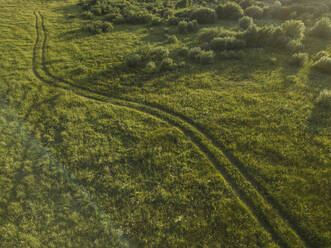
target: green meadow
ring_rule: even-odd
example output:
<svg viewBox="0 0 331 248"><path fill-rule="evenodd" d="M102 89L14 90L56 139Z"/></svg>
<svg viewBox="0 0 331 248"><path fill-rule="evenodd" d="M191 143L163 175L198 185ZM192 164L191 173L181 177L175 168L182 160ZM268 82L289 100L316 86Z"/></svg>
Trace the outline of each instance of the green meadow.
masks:
<svg viewBox="0 0 331 248"><path fill-rule="evenodd" d="M181 247L249 248L253 247L284 248L331 248L331 4L325 0L267 1L249 0L227 1L184 0L180 1L116 0L0 0L0 247Z"/></svg>

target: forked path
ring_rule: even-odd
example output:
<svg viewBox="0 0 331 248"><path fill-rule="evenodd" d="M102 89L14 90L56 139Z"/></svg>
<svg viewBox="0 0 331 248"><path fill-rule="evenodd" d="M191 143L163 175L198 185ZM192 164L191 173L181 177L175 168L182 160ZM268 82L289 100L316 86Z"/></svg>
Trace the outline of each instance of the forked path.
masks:
<svg viewBox="0 0 331 248"><path fill-rule="evenodd" d="M149 115L154 118L164 121L182 131L195 145L216 169L220 172L227 183L246 207L248 212L271 234L273 241L282 247L290 248L299 247L314 247L305 236L303 231L286 213L277 201L251 176L246 172L245 167L241 162L218 141L215 140L204 132L202 128L191 120L179 113L174 112L162 106L150 103L144 103L109 95L79 86L65 79L52 75L46 65L46 54L47 34L44 19L40 12L35 12L36 22L36 40L33 52L33 72L41 81L55 87L71 91L81 96L101 102L107 103Z"/></svg>

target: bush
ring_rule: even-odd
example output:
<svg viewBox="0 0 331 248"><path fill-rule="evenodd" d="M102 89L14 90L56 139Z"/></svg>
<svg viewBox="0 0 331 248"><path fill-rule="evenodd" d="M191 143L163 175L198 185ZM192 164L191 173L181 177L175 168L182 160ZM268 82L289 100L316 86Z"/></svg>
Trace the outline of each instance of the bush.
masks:
<svg viewBox="0 0 331 248"><path fill-rule="evenodd" d="M193 20L189 22L185 21L180 21L177 26L178 27L178 31L181 33L187 33L194 32L198 30L199 26L197 22L197 20Z"/></svg>
<svg viewBox="0 0 331 248"><path fill-rule="evenodd" d="M201 8L195 9L192 13L192 14L191 18L197 20L198 23L201 24L211 24L215 22L217 18L215 10L208 8L203 7L205 8Z"/></svg>
<svg viewBox="0 0 331 248"><path fill-rule="evenodd" d="M177 51L177 55L179 56L183 56L183 57L187 56L189 52L189 48L184 46L184 47L179 48Z"/></svg>
<svg viewBox="0 0 331 248"><path fill-rule="evenodd" d="M202 48L198 47L194 47L188 51L188 57L194 61L203 64L209 64L213 62L215 56L213 51L205 51L200 49Z"/></svg>
<svg viewBox="0 0 331 248"><path fill-rule="evenodd" d="M237 20L242 17L244 12L240 5L234 2L228 2L224 4L219 4L216 8L216 12L219 19L226 19L233 20Z"/></svg>
<svg viewBox="0 0 331 248"><path fill-rule="evenodd" d="M186 33L187 31L187 21L181 21L177 24L178 32L181 33Z"/></svg>
<svg viewBox="0 0 331 248"><path fill-rule="evenodd" d="M175 67L176 66L174 62L171 58L164 58L161 62L161 69L164 70L173 70Z"/></svg>
<svg viewBox="0 0 331 248"><path fill-rule="evenodd" d="M129 54L131 55L127 56L125 61L127 66L132 67L136 67L140 66L142 62L142 58L141 55L137 54Z"/></svg>
<svg viewBox="0 0 331 248"><path fill-rule="evenodd" d="M286 77L284 81L284 84L288 86L297 84L299 82L299 78L295 75L290 75Z"/></svg>
<svg viewBox="0 0 331 248"><path fill-rule="evenodd" d="M221 52L220 51L219 55L221 58L228 59L240 59L244 56L242 52L242 51L227 50L225 50Z"/></svg>
<svg viewBox="0 0 331 248"><path fill-rule="evenodd" d="M219 35L220 31L219 29L215 28L206 28L208 29L203 29L201 33L199 34L198 38L199 42L209 42Z"/></svg>
<svg viewBox="0 0 331 248"><path fill-rule="evenodd" d="M254 22L252 18L247 16L245 16L240 19L239 20L239 24L240 28L244 29L245 30L247 29L254 24Z"/></svg>
<svg viewBox="0 0 331 248"><path fill-rule="evenodd" d="M210 44L210 48L214 50L232 50L241 49L245 47L246 47L246 42L243 40L238 39L233 37L224 37L226 38L217 37L212 40Z"/></svg>
<svg viewBox="0 0 331 248"><path fill-rule="evenodd" d="M324 56L322 57L317 61L313 64L313 68L322 72L328 73L331 74L331 57Z"/></svg>
<svg viewBox="0 0 331 248"><path fill-rule="evenodd" d="M283 34L284 35L292 40L301 40L304 38L305 26L303 22L299 20L289 20L291 21L287 21L281 25L281 30Z"/></svg>
<svg viewBox="0 0 331 248"><path fill-rule="evenodd" d="M155 62L151 61L147 63L145 69L146 72L150 73L155 71L156 70L156 66Z"/></svg>
<svg viewBox="0 0 331 248"><path fill-rule="evenodd" d="M261 7L255 6L250 6L252 7L248 7L245 11L245 14L250 17L258 19L263 17L263 9Z"/></svg>
<svg viewBox="0 0 331 248"><path fill-rule="evenodd" d="M159 61L163 59L168 57L170 52L169 51L167 48L163 47L156 47L151 49L150 50L150 56L146 56L148 57L145 59L149 59L150 58L154 60L159 60Z"/></svg>
<svg viewBox="0 0 331 248"><path fill-rule="evenodd" d="M317 104L321 106L322 107L330 109L331 107L331 90L323 90L320 94L317 99Z"/></svg>
<svg viewBox="0 0 331 248"><path fill-rule="evenodd" d="M181 9L181 10L176 12L175 14L175 18L176 17L180 20L190 20L191 18L192 13L192 9L188 8L184 8L186 9Z"/></svg>
<svg viewBox="0 0 331 248"><path fill-rule="evenodd" d="M296 52L300 51L304 49L304 47L301 41L297 40L290 40L286 45L285 47L288 51L292 52Z"/></svg>
<svg viewBox="0 0 331 248"><path fill-rule="evenodd" d="M194 32L198 31L199 27L197 20L193 20L187 23L187 32Z"/></svg>
<svg viewBox="0 0 331 248"><path fill-rule="evenodd" d="M325 38L326 39L331 37L331 20L327 17L323 17L315 24L310 33L313 37L314 36L321 38Z"/></svg>
<svg viewBox="0 0 331 248"><path fill-rule="evenodd" d="M113 30L113 27L111 23L107 22L95 21L95 22L88 24L84 28L86 32L93 34L97 34L109 32Z"/></svg>
<svg viewBox="0 0 331 248"><path fill-rule="evenodd" d="M175 36L177 35L171 35L169 36L168 37L167 42L170 44L176 44L178 41L177 37Z"/></svg>
<svg viewBox="0 0 331 248"><path fill-rule="evenodd" d="M90 20L94 18L94 14L90 11L85 11L82 13L82 17L85 19L89 19Z"/></svg>
<svg viewBox="0 0 331 248"><path fill-rule="evenodd" d="M291 60L291 64L298 66L302 66L307 63L307 62L309 58L308 54L306 53L295 53L294 55L293 53Z"/></svg>
<svg viewBox="0 0 331 248"><path fill-rule="evenodd" d="M328 52L326 51L319 51L315 56L314 54L313 61L315 62L319 60L323 57L328 57L330 56Z"/></svg>

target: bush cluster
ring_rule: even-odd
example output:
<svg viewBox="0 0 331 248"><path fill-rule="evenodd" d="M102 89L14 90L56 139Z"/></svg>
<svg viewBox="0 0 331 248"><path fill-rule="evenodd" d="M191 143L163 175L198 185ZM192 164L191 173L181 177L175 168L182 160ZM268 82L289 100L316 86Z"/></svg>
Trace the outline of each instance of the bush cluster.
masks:
<svg viewBox="0 0 331 248"><path fill-rule="evenodd" d="M223 37L216 37L218 38L214 38L210 43L210 48L217 51L226 50L234 50L241 49L245 47L246 47L246 43L244 40L238 39L234 37L227 37L221 38Z"/></svg>
<svg viewBox="0 0 331 248"><path fill-rule="evenodd" d="M219 4L216 8L216 12L219 19L237 20L243 16L244 12L240 5L235 2L228 2L224 4Z"/></svg>
<svg viewBox="0 0 331 248"><path fill-rule="evenodd" d="M329 56L324 56L322 57L313 64L313 69L317 69L316 70L330 74L331 74L331 57Z"/></svg>
<svg viewBox="0 0 331 248"><path fill-rule="evenodd" d="M193 20L191 21L180 21L177 26L178 27L178 31L181 33L187 33L196 32L199 28L199 26L197 20Z"/></svg>
<svg viewBox="0 0 331 248"><path fill-rule="evenodd" d="M308 54L306 53L295 53L294 55L293 53L291 60L291 64L298 66L302 66L307 63L307 62L309 58Z"/></svg>
<svg viewBox="0 0 331 248"><path fill-rule="evenodd" d="M152 48L148 44L137 49L135 53L130 54L126 57L125 62L128 67L137 68L144 68L144 71L149 73L159 71L167 71L176 68L176 63L169 57L170 53L168 49L164 47L156 47Z"/></svg>
<svg viewBox="0 0 331 248"><path fill-rule="evenodd" d="M111 32L113 30L113 26L110 22L94 21L94 22L87 24L84 28L85 31L91 34L98 34L102 33Z"/></svg>
<svg viewBox="0 0 331 248"><path fill-rule="evenodd" d="M240 28L245 30L252 26L254 23L253 18L248 16L245 16L239 19L239 24Z"/></svg>
<svg viewBox="0 0 331 248"><path fill-rule="evenodd" d="M251 6L246 9L245 12L246 15L253 18L259 19L263 17L263 9L261 7L254 5L255 6Z"/></svg>
<svg viewBox="0 0 331 248"><path fill-rule="evenodd" d="M202 64L211 64L214 60L215 55L213 51L207 51L203 50L199 47L195 47L193 48L192 48L187 51L187 56L193 61Z"/></svg>
<svg viewBox="0 0 331 248"><path fill-rule="evenodd" d="M320 37L318 38L323 38L328 39L326 38L331 38L331 20L327 17L322 17L313 27L310 33L313 36Z"/></svg>
<svg viewBox="0 0 331 248"><path fill-rule="evenodd" d="M317 103L322 107L329 109L331 108L331 90L324 90L320 92L320 94L317 99Z"/></svg>
<svg viewBox="0 0 331 248"><path fill-rule="evenodd" d="M211 24L216 22L217 16L215 10L210 8L202 7L200 8L196 8L198 9L193 10L191 17L192 19L197 20L198 23L201 24Z"/></svg>

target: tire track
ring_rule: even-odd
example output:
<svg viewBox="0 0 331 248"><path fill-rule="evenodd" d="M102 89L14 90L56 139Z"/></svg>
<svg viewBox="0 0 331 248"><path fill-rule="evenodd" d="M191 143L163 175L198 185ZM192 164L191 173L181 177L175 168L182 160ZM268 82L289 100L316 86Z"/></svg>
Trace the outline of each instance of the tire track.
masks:
<svg viewBox="0 0 331 248"><path fill-rule="evenodd" d="M305 237L304 232L298 227L275 199L244 169L245 167L236 157L219 142L215 141L201 126L179 113L175 112L157 104L135 102L131 100L115 97L96 91L85 88L53 75L49 71L46 65L46 55L47 33L45 26L44 17L40 14L41 23L39 25L37 12L35 13L36 19L37 38L33 57L37 57L36 49L40 49L40 36L44 38L41 47L41 63L42 71L51 79L46 79L38 75L38 64L36 58L33 59L33 65L34 71L38 78L48 84L66 90L70 90L81 96L101 102L106 102L115 105L147 114L162 120L179 129L195 144L204 155L218 170L237 195L246 205L250 211L249 211L271 235L274 241L282 247L313 247Z"/></svg>

